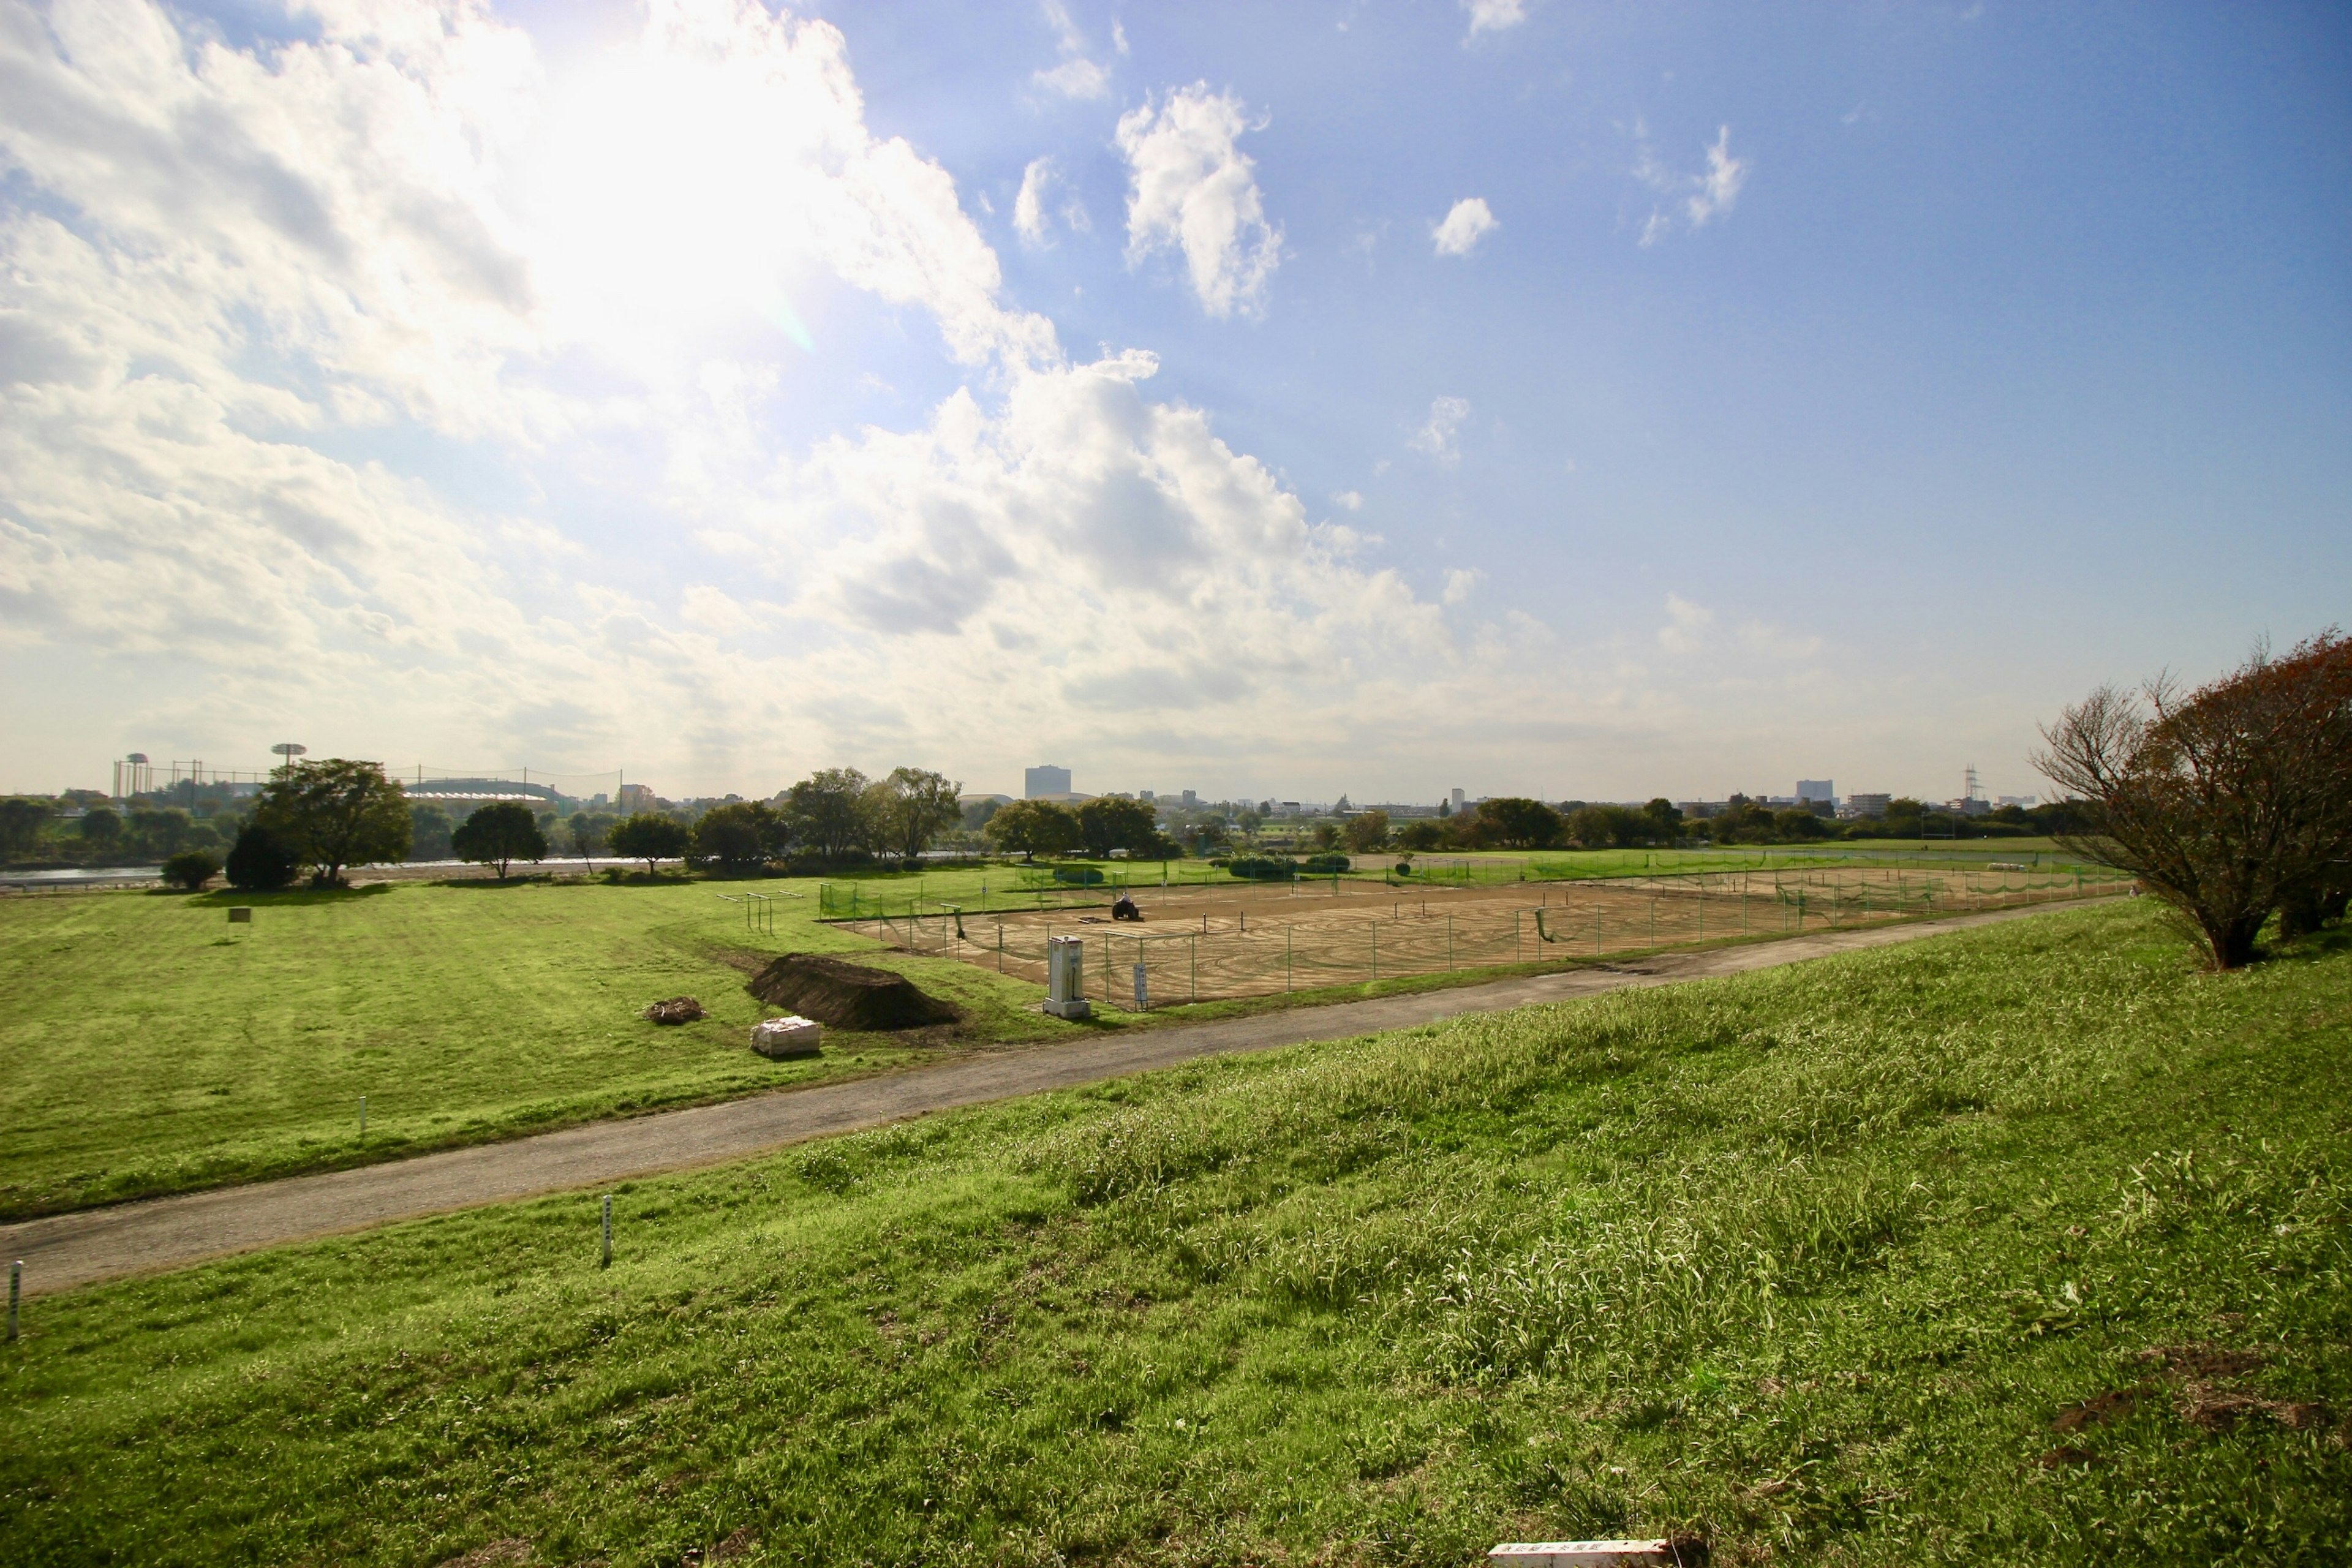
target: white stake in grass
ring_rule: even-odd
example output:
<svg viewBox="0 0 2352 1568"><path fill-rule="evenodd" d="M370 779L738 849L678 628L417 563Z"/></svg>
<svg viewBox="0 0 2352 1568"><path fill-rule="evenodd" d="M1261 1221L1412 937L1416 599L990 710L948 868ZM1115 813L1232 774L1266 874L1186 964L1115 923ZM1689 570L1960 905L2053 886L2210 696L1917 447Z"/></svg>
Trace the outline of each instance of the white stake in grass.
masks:
<svg viewBox="0 0 2352 1568"><path fill-rule="evenodd" d="M602 1241L600 1268L609 1268L612 1259L612 1196L608 1194L602 1198Z"/></svg>

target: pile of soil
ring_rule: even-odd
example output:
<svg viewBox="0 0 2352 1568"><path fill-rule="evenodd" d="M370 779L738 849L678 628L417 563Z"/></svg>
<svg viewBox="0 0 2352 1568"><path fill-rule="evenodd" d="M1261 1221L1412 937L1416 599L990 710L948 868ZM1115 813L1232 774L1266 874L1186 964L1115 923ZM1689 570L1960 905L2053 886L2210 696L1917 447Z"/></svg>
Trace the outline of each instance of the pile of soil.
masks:
<svg viewBox="0 0 2352 1568"><path fill-rule="evenodd" d="M678 996L652 1004L643 1011L643 1016L659 1025L680 1025L702 1019L707 1013L697 999L690 996Z"/></svg>
<svg viewBox="0 0 2352 1568"><path fill-rule="evenodd" d="M925 994L901 975L818 955L786 955L771 962L746 986L759 1000L839 1028L875 1031L894 1031L959 1022L962 1014L952 1005Z"/></svg>

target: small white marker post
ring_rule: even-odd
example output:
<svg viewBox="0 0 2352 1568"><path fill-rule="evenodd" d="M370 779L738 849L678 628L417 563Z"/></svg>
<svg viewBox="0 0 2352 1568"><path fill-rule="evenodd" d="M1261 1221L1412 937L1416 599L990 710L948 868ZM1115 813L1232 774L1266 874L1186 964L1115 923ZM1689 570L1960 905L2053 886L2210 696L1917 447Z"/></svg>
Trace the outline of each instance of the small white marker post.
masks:
<svg viewBox="0 0 2352 1568"><path fill-rule="evenodd" d="M1132 967L1134 1010L1139 1013L1149 1011L1147 968L1144 963L1137 963Z"/></svg>
<svg viewBox="0 0 2352 1568"><path fill-rule="evenodd" d="M608 1194L602 1198L602 1237L600 1268L609 1268L612 1259L612 1196Z"/></svg>
<svg viewBox="0 0 2352 1568"><path fill-rule="evenodd" d="M13 1343L18 1339L19 1318L19 1306L21 1290L22 1259L11 1263L5 1340Z"/></svg>

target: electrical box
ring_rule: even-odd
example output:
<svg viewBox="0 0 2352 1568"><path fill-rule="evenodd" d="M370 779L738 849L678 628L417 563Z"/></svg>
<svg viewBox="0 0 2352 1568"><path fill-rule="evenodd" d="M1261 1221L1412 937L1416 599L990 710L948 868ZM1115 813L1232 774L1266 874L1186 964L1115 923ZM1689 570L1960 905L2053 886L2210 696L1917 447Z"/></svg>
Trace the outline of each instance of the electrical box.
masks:
<svg viewBox="0 0 2352 1568"><path fill-rule="evenodd" d="M1044 1008L1048 1014L1067 1019L1090 1017L1090 1007L1084 996L1084 945L1082 938L1059 936L1049 939L1047 946L1048 996Z"/></svg>

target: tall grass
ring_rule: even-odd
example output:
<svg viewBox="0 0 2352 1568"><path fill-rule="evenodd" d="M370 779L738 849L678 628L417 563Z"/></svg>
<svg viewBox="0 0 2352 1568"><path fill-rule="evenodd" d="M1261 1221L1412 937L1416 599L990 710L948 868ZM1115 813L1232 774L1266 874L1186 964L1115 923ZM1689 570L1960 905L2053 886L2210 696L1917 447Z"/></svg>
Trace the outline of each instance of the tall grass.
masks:
<svg viewBox="0 0 2352 1568"><path fill-rule="evenodd" d="M621 1191L619 1261L595 1269L593 1194L452 1216L35 1303L34 1334L0 1363L16 1437L0 1447L0 1532L22 1563L436 1563L480 1548L541 1563L1471 1563L1494 1540L1696 1530L1726 1563L2321 1563L2352 1538L2352 1171L2342 1110L2352 1080L2352 953L2331 937L2240 976L2199 975L2139 908L2088 908L1817 964L1223 1062L890 1128Z"/></svg>

